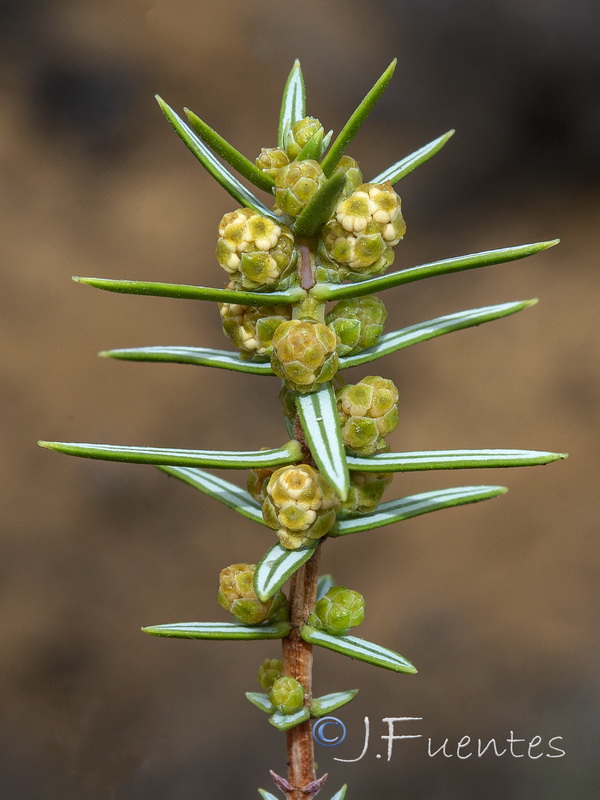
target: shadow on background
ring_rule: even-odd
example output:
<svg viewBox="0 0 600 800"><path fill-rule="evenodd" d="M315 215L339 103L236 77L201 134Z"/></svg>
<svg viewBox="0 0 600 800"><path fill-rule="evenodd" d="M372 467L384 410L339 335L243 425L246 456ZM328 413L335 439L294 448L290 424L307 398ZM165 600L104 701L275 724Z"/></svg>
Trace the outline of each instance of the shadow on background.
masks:
<svg viewBox="0 0 600 800"><path fill-rule="evenodd" d="M268 768L285 771L282 738L242 696L255 685L255 668L276 646L157 641L139 634L140 625L190 619L223 619L215 600L217 572L229 562L258 560L272 540L268 534L151 468L79 461L36 449L36 438L207 448L255 448L284 442L284 425L263 412L277 406L277 382L181 366L112 363L93 358L98 349L149 344L223 345L217 312L208 304L104 294L69 282L72 274L221 285L222 276L213 255L216 226L233 202L200 168L163 120L151 96L157 91L177 109L187 104L251 157L274 143L279 94L294 57L303 61L311 112L336 131L392 57L399 56L396 78L351 149L367 177L454 126L458 132L442 153L399 185L409 234L396 251L396 266L560 236L561 246L527 261L410 285L389 294L389 329L460 309L538 295L542 303L524 314L399 353L380 367L401 389L401 422L391 443L395 448L524 447L570 451L570 460L541 470L397 476L388 496L465 483L505 483L512 491L500 500L417 519L326 546L324 569L368 599L364 636L396 648L419 666L418 677L398 676L319 652L314 683L318 694L359 685L362 693L342 714L350 734L341 747L317 750L320 769L330 771L329 796L346 780L354 796L508 800L593 798L600 792L596 753L598 706L597 504L598 334L596 245L599 207L600 76L597 37L600 7L590 3L421 2L269 2L53 2L0 1L2 131L2 373L5 462L1 576L2 616L0 791L6 799L252 797L256 785L268 786ZM542 757L430 758L425 741L457 743L463 736L504 741L510 734L528 741L540 735ZM423 739L397 742L391 762L382 757L383 717L417 716ZM372 721L372 747L361 762L343 764L360 753L365 715ZM566 757L548 758L550 738L560 736Z"/></svg>

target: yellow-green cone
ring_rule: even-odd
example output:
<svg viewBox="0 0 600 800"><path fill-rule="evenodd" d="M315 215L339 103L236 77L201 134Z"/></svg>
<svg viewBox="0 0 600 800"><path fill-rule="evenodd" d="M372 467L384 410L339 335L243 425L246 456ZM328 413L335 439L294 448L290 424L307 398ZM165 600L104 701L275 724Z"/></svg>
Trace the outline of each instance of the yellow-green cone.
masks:
<svg viewBox="0 0 600 800"><path fill-rule="evenodd" d="M281 324L276 330L272 340L272 350L271 359L272 367L276 374L286 382L287 387L297 392L304 393L315 391L323 383L332 379L338 368L337 345L336 333L322 323L306 320L291 320Z"/></svg>
<svg viewBox="0 0 600 800"><path fill-rule="evenodd" d="M322 232L319 251L322 262L329 267L328 260L338 265L342 276L356 281L382 272L392 264L394 257L392 247L397 244L404 235L406 227L401 211L400 199L389 182L384 184L364 183L337 205L333 219L326 224Z"/></svg>
<svg viewBox="0 0 600 800"><path fill-rule="evenodd" d="M230 275L234 285L237 289L254 290L272 289L292 270L294 261L294 239L290 230L285 226L246 208L225 214L219 226L219 237L216 250L217 259L224 270Z"/></svg>
<svg viewBox="0 0 600 800"><path fill-rule="evenodd" d="M290 160L285 150L278 148L262 148L260 153L255 162L259 168L273 179L274 179L279 169L289 164Z"/></svg>
<svg viewBox="0 0 600 800"><path fill-rule="evenodd" d="M387 448L384 437L390 433L398 423L398 390L392 381L376 376L368 376L356 384L343 387L336 394L344 444L349 451L359 455L372 455Z"/></svg>
<svg viewBox="0 0 600 800"><path fill-rule="evenodd" d="M269 694L269 700L278 712L285 714L292 714L300 710L304 704L305 691L303 687L297 680L290 676L283 676L274 681Z"/></svg>
<svg viewBox="0 0 600 800"><path fill-rule="evenodd" d="M308 621L316 627L320 628L333 635L345 635L351 627L355 627L363 621L365 604L364 597L358 592L342 586L333 586L317 603L313 612Z"/></svg>
<svg viewBox="0 0 600 800"><path fill-rule="evenodd" d="M278 208L285 213L292 217L297 217L325 181L325 176L318 162L311 160L304 160L298 162L294 162L278 170L275 179L275 197Z"/></svg>
<svg viewBox="0 0 600 800"><path fill-rule="evenodd" d="M278 468L276 467L263 467L250 470L247 481L247 489L250 494L256 501L262 505L267 495L267 485L270 478Z"/></svg>
<svg viewBox="0 0 600 800"><path fill-rule="evenodd" d="M253 581L256 565L244 563L237 563L229 566L221 570L219 578L218 603L244 624L252 625L262 623L266 621L279 621L287 618L288 613L286 596L280 590L266 602L260 601L256 595L253 585Z"/></svg>
<svg viewBox="0 0 600 800"><path fill-rule="evenodd" d="M347 500L342 502L341 509L345 512L363 514L372 513L380 503L384 492L393 479L393 473L370 473L354 471L350 473L350 486Z"/></svg>
<svg viewBox="0 0 600 800"><path fill-rule="evenodd" d="M270 356L273 336L279 325L291 318L291 310L289 305L268 306L262 307L241 305L230 303L221 303L219 307L224 332L243 358L266 361Z"/></svg>
<svg viewBox="0 0 600 800"><path fill-rule="evenodd" d="M272 687L275 681L282 676L282 661L279 659L266 659L261 665L258 670L257 679L264 691L269 691Z"/></svg>
<svg viewBox="0 0 600 800"><path fill-rule="evenodd" d="M338 302L327 315L326 320L327 325L335 331L340 341L338 347L338 355L343 356L352 355L376 344L383 331L383 325L388 315L384 303L378 298L370 295L365 297L344 299Z"/></svg>
<svg viewBox="0 0 600 800"><path fill-rule="evenodd" d="M335 523L336 515L340 502L337 493L317 471L308 465L303 464L298 466L286 466L275 471L271 477L267 486L267 495L263 504L263 516L267 525L277 531L281 545L285 548L294 550L325 535Z"/></svg>
<svg viewBox="0 0 600 800"><path fill-rule="evenodd" d="M296 122L292 127L287 136L286 150L290 160L297 158L303 148L319 131L323 132L324 130L322 125L318 119L308 116Z"/></svg>

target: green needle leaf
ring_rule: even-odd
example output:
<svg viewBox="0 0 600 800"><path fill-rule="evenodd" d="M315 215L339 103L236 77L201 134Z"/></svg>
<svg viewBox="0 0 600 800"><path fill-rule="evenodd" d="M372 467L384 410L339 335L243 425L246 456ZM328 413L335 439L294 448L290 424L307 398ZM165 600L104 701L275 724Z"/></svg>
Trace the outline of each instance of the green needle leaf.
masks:
<svg viewBox="0 0 600 800"><path fill-rule="evenodd" d="M332 215L344 188L346 179L344 174L341 170L335 172L321 187L314 195L298 217L293 227L294 233L297 238L311 238L317 235L321 228Z"/></svg>
<svg viewBox="0 0 600 800"><path fill-rule="evenodd" d="M335 636L307 625L300 630L301 638L308 643L326 648L358 660L398 672L414 674L417 672L416 668L400 654L376 644L367 641L350 635Z"/></svg>
<svg viewBox="0 0 600 800"><path fill-rule="evenodd" d="M438 152L452 136L456 131L451 130L394 164L369 181L371 183L376 183L380 184L389 181L393 184L399 181Z"/></svg>
<svg viewBox="0 0 600 800"><path fill-rule="evenodd" d="M289 634L291 627L290 622L265 623L258 625L252 626L235 623L207 622L189 622L158 625L145 627L140 630L154 636L170 638L232 640L254 640L277 639L283 638Z"/></svg>
<svg viewBox="0 0 600 800"><path fill-rule="evenodd" d="M278 135L278 147L285 148L287 134L295 122L299 121L306 116L305 107L305 89L303 77L299 60L296 59L286 82L283 94L279 120Z"/></svg>
<svg viewBox="0 0 600 800"><path fill-rule="evenodd" d="M258 564L254 574L254 587L256 594L261 601L265 602L274 595L289 578L312 556L319 542L315 541L307 546L296 550L289 550L284 548L279 544L272 547L265 555Z"/></svg>
<svg viewBox="0 0 600 800"><path fill-rule="evenodd" d="M253 163L242 154L189 109L185 108L184 111L192 127L205 143L209 146L230 165L257 187L272 194L274 187L274 181Z"/></svg>
<svg viewBox="0 0 600 800"><path fill-rule="evenodd" d="M237 352L209 348L178 346L146 346L148 347L114 349L100 352L99 356L114 359L141 362L156 362L201 365L260 375L273 375L274 373L269 363L246 361L242 360Z"/></svg>
<svg viewBox="0 0 600 800"><path fill-rule="evenodd" d="M336 585L332 575L330 574L324 574L318 578L317 592L316 601L320 600L327 592L331 588Z"/></svg>
<svg viewBox="0 0 600 800"><path fill-rule="evenodd" d="M344 501L347 497L349 488L349 472L339 423L337 405L331 384L327 382L316 392L309 394L296 396L296 406L303 430L312 455L321 473Z"/></svg>
<svg viewBox="0 0 600 800"><path fill-rule="evenodd" d="M346 704L352 700L357 695L359 690L349 690L330 694L322 696L313 700L310 706L310 717L315 718L324 716Z"/></svg>
<svg viewBox="0 0 600 800"><path fill-rule="evenodd" d="M566 457L566 454L543 451L496 449L486 450L464 450L430 451L395 453L382 453L366 458L348 457L348 463L351 470L371 472L396 472L441 469L490 468L529 466L546 464Z"/></svg>
<svg viewBox="0 0 600 800"><path fill-rule="evenodd" d="M340 790L330 799L332 800L345 800L347 788L348 787L345 783Z"/></svg>
<svg viewBox="0 0 600 800"><path fill-rule="evenodd" d="M377 101L389 83L396 67L397 59L394 59L357 108L331 146L321 165L326 176L332 174L348 146L350 142L354 137Z"/></svg>
<svg viewBox="0 0 600 800"><path fill-rule="evenodd" d="M283 303L293 303L298 301L306 295L305 291L299 287L293 287L284 291L260 293L189 285L182 285L158 282L136 281L73 276L74 281L107 291L128 294L198 300L202 300L261 306L276 305Z"/></svg>
<svg viewBox="0 0 600 800"><path fill-rule="evenodd" d="M266 713L271 714L275 711L274 707L270 701L267 694L255 692L246 692L245 695L250 702L258 708Z"/></svg>
<svg viewBox="0 0 600 800"><path fill-rule="evenodd" d="M212 474L196 468L157 466L159 470L186 483L210 496L249 519L262 525L266 525L262 516L261 506L251 498L247 492L236 485Z"/></svg>
<svg viewBox="0 0 600 800"><path fill-rule="evenodd" d="M532 255L556 245L560 240L554 240L482 252L428 263L356 283L341 285L326 283L317 284L310 292L319 300L336 300L349 297L358 297L427 278L482 267L505 263Z"/></svg>
<svg viewBox="0 0 600 800"><path fill-rule="evenodd" d="M263 789L259 788L258 791L261 796L263 800L280 800L280 799L274 796L274 795L267 791Z"/></svg>
<svg viewBox="0 0 600 800"><path fill-rule="evenodd" d="M306 706L292 714L283 714L279 712L275 712L269 719L269 722L280 731L284 732L309 719L310 715L309 709Z"/></svg>
<svg viewBox="0 0 600 800"><path fill-rule="evenodd" d="M512 302L462 311L421 322L381 336L377 344L354 355L340 358L340 369L351 367L367 363L414 344L429 340L447 333L474 326L510 315L536 304L537 300L533 300Z"/></svg>
<svg viewBox="0 0 600 800"><path fill-rule="evenodd" d="M207 147L189 127L157 94L156 96L157 101L166 118L184 143L209 173L235 199L243 206L247 207L266 217L278 221L282 220L277 215L259 200L233 175L224 167Z"/></svg>
<svg viewBox="0 0 600 800"><path fill-rule="evenodd" d="M466 486L426 492L409 496L384 503L379 506L376 511L372 513L339 520L329 533L330 537L337 537L378 528L400 521L438 510L485 500L506 493L507 488L499 486Z"/></svg>
<svg viewBox="0 0 600 800"><path fill-rule="evenodd" d="M302 447L298 442L292 441L282 447L269 450L247 451L224 451L196 450L114 445L39 441L40 446L69 455L102 460L161 465L186 466L197 466L234 469L244 469L287 465L298 462L302 457Z"/></svg>

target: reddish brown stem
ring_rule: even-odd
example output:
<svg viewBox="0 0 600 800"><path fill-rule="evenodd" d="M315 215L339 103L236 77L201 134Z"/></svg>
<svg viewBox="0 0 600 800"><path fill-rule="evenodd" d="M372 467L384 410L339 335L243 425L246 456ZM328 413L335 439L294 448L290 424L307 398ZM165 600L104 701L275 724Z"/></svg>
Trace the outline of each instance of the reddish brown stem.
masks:
<svg viewBox="0 0 600 800"><path fill-rule="evenodd" d="M283 656L283 674L292 676L302 684L305 690L305 705L309 706L312 700L312 646L301 639L299 632L315 605L320 557L320 543L313 555L300 570L295 573L290 582L290 618L292 629L289 635L282 640ZM294 791L287 792L287 800L306 800L307 796L302 790L315 780L314 753L311 723L309 720L294 727L287 732L288 780Z"/></svg>
<svg viewBox="0 0 600 800"><path fill-rule="evenodd" d="M297 244L298 254L298 263L297 268L299 275L301 288L307 291L311 289L315 284L315 280L310 249L307 240L300 240Z"/></svg>

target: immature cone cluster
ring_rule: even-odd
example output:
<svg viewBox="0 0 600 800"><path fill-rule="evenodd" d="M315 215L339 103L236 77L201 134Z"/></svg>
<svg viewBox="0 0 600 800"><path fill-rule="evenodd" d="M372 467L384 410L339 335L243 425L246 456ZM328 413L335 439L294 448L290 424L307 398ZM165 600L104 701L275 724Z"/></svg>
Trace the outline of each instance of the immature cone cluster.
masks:
<svg viewBox="0 0 600 800"><path fill-rule="evenodd" d="M326 323L335 332L339 339L338 352L340 356L352 355L376 344L383 331L384 323L387 317L387 312L384 304L378 297L368 295L364 297L345 299L338 302L326 316Z"/></svg>
<svg viewBox="0 0 600 800"><path fill-rule="evenodd" d="M333 526L340 503L338 495L318 472L309 465L302 464L298 466L288 466L276 470L271 477L267 486L267 495L263 505L263 516L267 525L277 531L281 545L285 548L294 550L325 535Z"/></svg>
<svg viewBox="0 0 600 800"><path fill-rule="evenodd" d="M401 211L400 199L389 182L385 184L362 183L351 195L340 202L335 211L334 218L327 223L322 231L320 252L326 261L330 260L339 265L343 277L357 280L377 274L385 270L393 263L394 257L392 247L397 244L404 235L406 227Z"/></svg>
<svg viewBox="0 0 600 800"><path fill-rule="evenodd" d="M257 679L264 691L269 691L276 680L282 676L282 661L279 659L266 659L259 668L257 676Z"/></svg>
<svg viewBox="0 0 600 800"><path fill-rule="evenodd" d="M274 372L285 381L288 388L301 393L307 393L315 390L321 384L332 379L338 367L337 344L337 337L334 331L322 323L308 320L291 320L280 325L273 336L271 361Z"/></svg>
<svg viewBox="0 0 600 800"><path fill-rule="evenodd" d="M247 306L231 303L220 303L219 308L222 322L223 330L232 343L240 352L242 358L261 360L266 360L270 357L274 333L281 324L291 318L291 310L289 305L283 305L263 307Z"/></svg>
<svg viewBox="0 0 600 800"><path fill-rule="evenodd" d="M365 514L373 512L379 504L385 490L393 479L393 474L387 473L367 473L353 470L350 474L350 485L347 500L342 502L340 509L347 513Z"/></svg>
<svg viewBox="0 0 600 800"><path fill-rule="evenodd" d="M258 624L268 621L278 621L288 618L287 597L280 591L267 601L263 602L258 599L254 589L253 582L256 565L244 563L236 563L221 570L219 578L218 603L243 623L251 625Z"/></svg>
<svg viewBox="0 0 600 800"><path fill-rule="evenodd" d="M362 379L359 383L345 386L336 393L343 440L346 447L355 454L369 456L386 449L385 436L392 432L398 423L398 390L391 380L375 376L369 376Z"/></svg>
<svg viewBox="0 0 600 800"><path fill-rule="evenodd" d="M364 597L358 592L342 586L333 586L317 603L309 621L314 626L320 628L333 635L345 635L350 628L358 625L363 621L365 604Z"/></svg>
<svg viewBox="0 0 600 800"><path fill-rule="evenodd" d="M294 237L287 227L244 207L224 215L219 226L219 237L216 250L217 259L225 271L229 273L236 288L248 290L260 290L272 288L294 267Z"/></svg>
<svg viewBox="0 0 600 800"><path fill-rule="evenodd" d="M269 693L269 700L278 712L284 714L292 714L298 711L303 707L304 703L305 692L303 686L293 677L284 675L276 680L273 684Z"/></svg>

